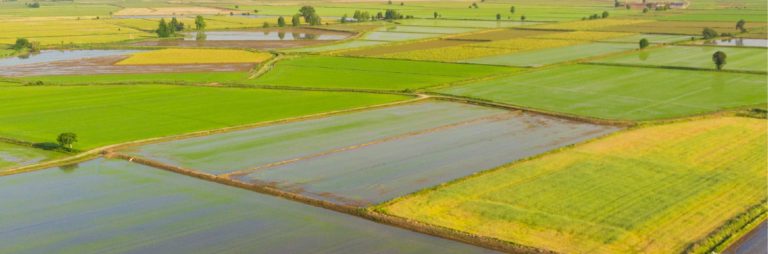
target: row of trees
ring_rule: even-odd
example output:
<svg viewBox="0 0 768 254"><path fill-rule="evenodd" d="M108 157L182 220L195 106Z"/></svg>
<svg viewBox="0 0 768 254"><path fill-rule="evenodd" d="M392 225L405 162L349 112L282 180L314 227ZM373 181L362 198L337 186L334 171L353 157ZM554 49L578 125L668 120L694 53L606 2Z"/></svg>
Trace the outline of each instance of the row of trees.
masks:
<svg viewBox="0 0 768 254"><path fill-rule="evenodd" d="M184 23L177 20L176 17L173 17L170 22L166 22L163 17L159 22L158 27L155 32L161 38L165 38L175 36L176 32L183 31L185 27ZM205 20L202 16L198 15L195 19L195 30L204 30L206 26Z"/></svg>

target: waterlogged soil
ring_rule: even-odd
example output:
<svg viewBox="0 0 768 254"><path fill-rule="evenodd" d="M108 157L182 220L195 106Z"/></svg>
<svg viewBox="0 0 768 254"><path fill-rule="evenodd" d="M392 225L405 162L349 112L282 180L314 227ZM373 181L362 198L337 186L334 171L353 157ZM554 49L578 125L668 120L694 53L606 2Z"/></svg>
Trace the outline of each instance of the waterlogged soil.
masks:
<svg viewBox="0 0 768 254"><path fill-rule="evenodd" d="M0 178L0 217L9 219L0 220L0 253L265 253L482 253L490 251L473 246L420 234L338 213L244 190L191 178L125 161L99 159L74 166L50 169Z"/></svg>
<svg viewBox="0 0 768 254"><path fill-rule="evenodd" d="M757 47L768 48L768 39L761 39L739 38L730 39L714 40L704 42L703 45L710 45L727 46L750 47Z"/></svg>
<svg viewBox="0 0 768 254"><path fill-rule="evenodd" d="M144 41L132 44L136 46L188 47L216 47L239 48L270 49L288 48L318 45L345 39L353 35L352 33L314 29L290 28L284 29L241 30L233 31L208 31L204 33L186 33L184 39L172 40Z"/></svg>
<svg viewBox="0 0 768 254"><path fill-rule="evenodd" d="M48 63L62 61L80 60L82 59L111 56L120 56L140 52L136 50L43 50L38 53L32 53L32 54L0 59L0 67L4 67L0 70L10 67L35 64Z"/></svg>
<svg viewBox="0 0 768 254"><path fill-rule="evenodd" d="M561 147L616 131L614 127L601 126L536 115L448 102L425 102L336 116L314 120L284 124L141 147L128 153L162 162L230 177L235 180L256 184L268 185L314 198L351 206L365 206L382 202L414 191Z"/></svg>
<svg viewBox="0 0 768 254"><path fill-rule="evenodd" d="M28 165L52 159L63 157L65 155L60 153L24 146L0 142L0 171Z"/></svg>
<svg viewBox="0 0 768 254"><path fill-rule="evenodd" d="M32 64L19 65L0 68L0 76L10 76L15 77L32 76L55 75L81 75L104 74L130 74L153 73L173 73L196 72L226 72L249 71L254 65L249 63L231 64L196 64L174 65L113 65L128 56L120 55L118 56L110 56L81 59L50 62L43 62Z"/></svg>

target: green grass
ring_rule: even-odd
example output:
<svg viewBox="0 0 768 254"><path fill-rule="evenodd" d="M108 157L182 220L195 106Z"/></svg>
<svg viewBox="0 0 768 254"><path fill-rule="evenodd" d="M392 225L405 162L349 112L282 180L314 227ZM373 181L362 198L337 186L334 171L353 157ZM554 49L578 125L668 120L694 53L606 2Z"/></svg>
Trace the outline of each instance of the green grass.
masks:
<svg viewBox="0 0 768 254"><path fill-rule="evenodd" d="M489 100L548 111L596 118L620 120L647 120L680 117L711 112L727 108L766 103L766 75L733 73L720 73L712 71L673 70L669 69L588 65L573 65L524 73L507 77L439 90L438 92Z"/></svg>
<svg viewBox="0 0 768 254"><path fill-rule="evenodd" d="M252 82L254 84L304 87L365 89L388 90L399 90L421 88L500 73L514 69L503 67L476 66L465 64L454 64L412 61L341 57L312 56L281 61L269 72Z"/></svg>
<svg viewBox="0 0 768 254"><path fill-rule="evenodd" d="M594 62L617 64L639 65L646 66L664 66L698 68L714 70L715 66L712 61L712 55L718 51L723 51L727 56L727 63L724 68L727 70L736 70L764 72L768 69L768 49L762 48L719 47L699 46L669 46L669 47L640 51L636 53L597 60Z"/></svg>
<svg viewBox="0 0 768 254"><path fill-rule="evenodd" d="M411 195L381 207L384 211L411 219L516 243L566 253L683 253L688 245L700 240L756 205L764 204L766 197L765 167L768 153L764 120L730 117L685 122L630 131L535 159L500 168L490 172Z"/></svg>
<svg viewBox="0 0 768 254"><path fill-rule="evenodd" d="M529 66L533 67L581 59L591 57L631 50L638 46L630 44L602 43L589 43L570 46L522 52L504 55L470 59L461 62L471 63L514 66Z"/></svg>
<svg viewBox="0 0 768 254"><path fill-rule="evenodd" d="M116 143L259 122L391 102L404 99L400 96L344 93L328 93L268 90L243 88L222 88L143 85L145 86L116 86L0 87L0 101L4 102L0 110L0 136L15 138L32 142L52 142L61 132L75 132L80 139L74 148L82 150Z"/></svg>
<svg viewBox="0 0 768 254"><path fill-rule="evenodd" d="M177 82L202 84L211 83L243 83L248 77L248 73L240 72L206 72L204 73L162 73L140 74L107 74L85 75L65 75L43 76L34 76L21 78L21 80L28 81L42 81L46 84L98 84L121 83L143 83L162 82L177 83Z"/></svg>
<svg viewBox="0 0 768 254"><path fill-rule="evenodd" d="M52 159L63 157L63 153L48 151L31 147L0 142L0 171L10 168L28 165Z"/></svg>
<svg viewBox="0 0 768 254"><path fill-rule="evenodd" d="M79 3L74 1L68 2L54 2L40 1L40 8L30 8L25 6L24 3L33 1L19 1L17 2L0 2L0 16L34 17L68 16L98 16L102 17L109 16L110 12L119 11L119 7L113 5L96 3Z"/></svg>

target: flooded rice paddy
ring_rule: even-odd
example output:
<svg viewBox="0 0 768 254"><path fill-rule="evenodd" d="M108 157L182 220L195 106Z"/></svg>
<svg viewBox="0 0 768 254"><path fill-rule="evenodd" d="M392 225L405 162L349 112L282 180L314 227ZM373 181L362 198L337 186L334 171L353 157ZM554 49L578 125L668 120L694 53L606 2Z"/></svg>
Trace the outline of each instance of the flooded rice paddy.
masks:
<svg viewBox="0 0 768 254"><path fill-rule="evenodd" d="M355 206L365 206L385 201L405 194L567 145L586 140L615 131L614 127L601 126L531 114L446 102L425 102L271 126L235 132L144 146L127 151L129 154L165 163L224 176L247 183L268 185L317 199Z"/></svg>
<svg viewBox="0 0 768 254"><path fill-rule="evenodd" d="M704 41L704 45L732 46L751 47L757 47L768 48L768 39L761 39L739 38L735 38L733 39L725 39L713 40L705 42Z"/></svg>
<svg viewBox="0 0 768 254"><path fill-rule="evenodd" d="M286 48L317 45L345 39L353 35L352 33L317 29L297 28L287 28L283 29L265 29L222 31L213 31L186 33L183 39L173 40L168 40L146 41L135 43L134 46L152 46L175 47L225 47L267 49Z"/></svg>
<svg viewBox="0 0 768 254"><path fill-rule="evenodd" d="M120 56L135 53L141 51L135 50L43 50L38 53L34 53L27 55L5 58L0 58L0 67L12 67L24 65L38 64L65 61L77 60L90 58L114 56Z"/></svg>
<svg viewBox="0 0 768 254"><path fill-rule="evenodd" d="M97 159L74 166L50 169L0 178L0 216L8 219L0 220L0 253L274 253L480 253L489 251L477 247L407 231L339 213L240 189L200 180L120 160Z"/></svg>
<svg viewBox="0 0 768 254"><path fill-rule="evenodd" d="M62 157L64 154L31 147L0 142L0 171L33 164L47 160Z"/></svg>

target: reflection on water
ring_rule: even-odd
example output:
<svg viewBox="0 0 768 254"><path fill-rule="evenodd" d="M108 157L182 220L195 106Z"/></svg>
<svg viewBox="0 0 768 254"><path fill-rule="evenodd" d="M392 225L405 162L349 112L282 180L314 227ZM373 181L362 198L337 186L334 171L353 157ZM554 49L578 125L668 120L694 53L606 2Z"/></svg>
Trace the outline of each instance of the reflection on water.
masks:
<svg viewBox="0 0 768 254"><path fill-rule="evenodd" d="M75 170L79 168L79 164L70 164L66 165L63 165L59 167L60 170L66 173L71 173L75 171Z"/></svg>
<svg viewBox="0 0 768 254"><path fill-rule="evenodd" d="M191 33L186 33L184 40L191 41L197 40L198 41L204 40L211 41L265 41L288 40L340 40L345 38L348 36L343 34L338 34L317 32L317 33L305 31L284 31L266 30L264 31L214 31Z"/></svg>
<svg viewBox="0 0 768 254"><path fill-rule="evenodd" d="M708 41L703 44L707 45L731 46L755 47L768 47L768 40L764 39L737 38L729 39L714 40Z"/></svg>
<svg viewBox="0 0 768 254"><path fill-rule="evenodd" d="M69 60L73 60L89 58L109 56L124 55L139 52L138 50L60 50L44 50L39 52L20 56L0 59L0 67L5 67L28 64L44 63Z"/></svg>

